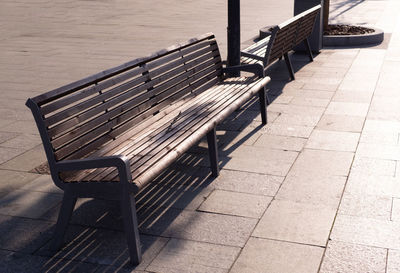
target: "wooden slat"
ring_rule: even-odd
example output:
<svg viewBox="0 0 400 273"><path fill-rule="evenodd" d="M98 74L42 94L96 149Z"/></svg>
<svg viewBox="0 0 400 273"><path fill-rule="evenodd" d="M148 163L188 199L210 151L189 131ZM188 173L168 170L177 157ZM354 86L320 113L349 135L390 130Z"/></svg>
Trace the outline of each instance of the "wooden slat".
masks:
<svg viewBox="0 0 400 273"><path fill-rule="evenodd" d="M55 102L44 105L41 107L41 111L42 115L46 115L52 112L60 109L66 106L75 102L83 99L89 96L97 93L105 89L118 84L129 79L134 78L139 75L145 72L144 67L137 67L120 75L118 75L112 78L99 83L96 85L89 87L58 100L55 101Z"/></svg>
<svg viewBox="0 0 400 273"><path fill-rule="evenodd" d="M114 133L101 134L100 137L105 139L104 140L98 139L94 141L93 140L94 137L99 137L98 130L87 135L79 139L79 140L68 146L64 147L55 153L57 160L59 160L70 155L73 158L78 158L87 154L97 147L107 142L111 139L125 131L126 131L132 126L139 122L144 120L175 100L180 97L182 92L186 93L191 90L196 86L192 83L192 87L188 87L181 90L174 95L160 103L155 107L153 107L146 111L142 115L132 119L132 117L127 114L126 116L122 116L118 119L127 120L122 126L121 125L118 129L114 129L111 127L115 126L115 122L111 122L107 124L102 128L101 132L107 132L113 129ZM197 74L203 74L205 82L210 81L214 78L218 76L220 72L214 70L211 74L208 71L199 73ZM177 87L181 88L185 85L183 84ZM89 140L94 142L89 144ZM76 154L70 154L76 151ZM192 77L192 81L196 79ZM81 145L87 145L84 147ZM150 103L145 104L149 105Z"/></svg>
<svg viewBox="0 0 400 273"><path fill-rule="evenodd" d="M216 50L218 46L214 45L182 58L182 54L175 54L178 59L174 62L159 68L144 75L136 79L123 84L107 92L105 92L97 96L65 110L54 115L46 118L46 125L50 126L66 118L83 111L107 99L120 93L124 92L133 87L139 84L150 80L150 78L154 76L159 75L168 71L183 64L184 62L196 57L200 56L212 50ZM145 84L140 87L140 90L144 90L151 87L153 83L157 84L166 79L170 76L161 76Z"/></svg>
<svg viewBox="0 0 400 273"><path fill-rule="evenodd" d="M215 57L218 55L212 52L183 66L178 69L180 71L175 71L163 75L162 79L172 78L168 81L150 91L141 87L130 91L108 101L79 115L56 127L49 130L49 134L52 136L60 132L66 131L69 132L57 138L53 141L53 145L57 147L69 140L85 133L92 128L129 110L158 94L171 87L175 84L184 81L190 76L214 64L215 64L215 59L209 59ZM110 110L104 114L76 128L74 126L83 122L110 108L111 107L129 99L129 98L133 98L129 101L128 101L114 109ZM173 78L172 76L188 69L193 69ZM138 92L138 90L142 91L146 91L148 92ZM68 128L73 130L67 131ZM158 78L154 80L157 81Z"/></svg>
<svg viewBox="0 0 400 273"><path fill-rule="evenodd" d="M184 118L183 122L178 124L169 131L167 131L161 134L157 138L150 142L150 145L145 146L141 149L136 149L125 155L131 158L131 168L133 170L133 178L140 173L155 161L156 161L168 152L172 147L173 143L178 142L187 137L195 130L214 116L225 106L231 103L244 92L245 85L236 85L228 86L228 89L232 89L231 96L224 96L219 100L210 100L211 103L205 107L199 107L199 110ZM103 178L105 180L111 179L117 173L112 172ZM144 167L141 165L147 163Z"/></svg>
<svg viewBox="0 0 400 273"><path fill-rule="evenodd" d="M200 97L201 98L196 97L189 101L191 105L187 106L183 105L177 108L178 112L174 111L175 113L174 115L170 115L162 119L160 124L151 131L153 129L149 129L149 133L144 137L137 139L127 141L114 149L107 151L107 153L101 153L101 156L108 155L119 154L123 154L129 156L136 153L142 153L144 148L139 152L139 148L148 143L159 141L162 136L161 133L169 127L171 126L171 123L176 122L185 118L190 115L193 116L198 116L199 111L200 111L210 102L212 98L217 98L215 97L223 98L229 93L229 89L222 86L218 86L212 89L212 92L203 92L206 94ZM99 170L94 171L87 171L85 177L82 173L80 177L76 177L77 180L81 179L90 180L92 179L97 180L95 178L108 170ZM173 133L177 130L174 127L174 131L168 133Z"/></svg>
<svg viewBox="0 0 400 273"><path fill-rule="evenodd" d="M131 146L126 146L126 141L130 138L135 136L135 134L129 134L128 138L122 138L122 142L117 140L112 143L118 141L115 146L110 149L104 149L101 151L97 152L92 156L105 156L115 154L121 154L131 147L135 144L143 144L143 142L158 134L168 126L170 121L176 119L176 115L183 111L190 113L198 108L192 104L197 103L202 103L206 102L210 100L210 96L224 96L226 92L220 92L223 87L224 86L213 88L213 92L217 94L210 94L210 92L202 92L197 96L190 99L185 101L187 102L179 107L179 103L174 103L178 105L171 113L171 115L167 115L162 118L154 128L157 129L153 132L149 129L150 138L143 137L143 130L134 133L140 133L142 135L140 139L137 138L133 141ZM90 177L85 177L89 175L94 176L104 172L104 169L97 169L95 170L88 170L81 172L75 177L70 177L70 179L77 181L84 179L90 179ZM184 114L179 115L184 117ZM106 148L110 147L108 144ZM120 144L123 147L119 147ZM185 109L187 110L182 110L182 108ZM142 129L146 129L145 127ZM186 105L191 104L188 106ZM206 88L209 89L209 87Z"/></svg>
<svg viewBox="0 0 400 273"><path fill-rule="evenodd" d="M188 123L185 129L181 129L181 134L173 133L173 140L167 139L170 141L164 144L168 145L164 148L158 146L154 149L150 155L152 155L151 159L149 158L144 158L140 161L138 161L131 165L131 169L136 171L132 171L132 177L135 178L144 172L148 168L152 165L159 160L175 147L181 143L188 138L201 127L207 124L216 117L225 109L246 93L251 89L252 85L244 87L240 85L238 90L233 89L231 96L222 101L220 101L214 105L212 111L207 112L205 111L200 115L195 118L192 123ZM113 179L110 175L103 179ZM150 153L146 153L147 156Z"/></svg>

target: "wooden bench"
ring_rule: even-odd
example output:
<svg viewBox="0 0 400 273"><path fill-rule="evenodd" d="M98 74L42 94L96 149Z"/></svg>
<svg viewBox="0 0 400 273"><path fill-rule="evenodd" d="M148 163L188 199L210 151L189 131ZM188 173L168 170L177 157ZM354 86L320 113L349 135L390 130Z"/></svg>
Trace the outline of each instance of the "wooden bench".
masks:
<svg viewBox="0 0 400 273"><path fill-rule="evenodd" d="M303 42L306 48L310 61L313 61L313 56L309 44L308 37L311 35L316 18L321 8L321 4L314 7L303 12L279 25L268 28L267 37L262 37L260 34L260 40L245 49L241 51L241 62L247 64L258 63L262 64L264 68L266 68L275 61L284 57L291 79L294 80L295 78L290 58L288 53L296 46Z"/></svg>
<svg viewBox="0 0 400 273"><path fill-rule="evenodd" d="M141 260L141 254L134 195L203 137L207 136L212 173L216 177L219 171L216 138L216 125L238 108L255 94L259 93L262 122L267 123L265 85L271 80L264 76L262 65L256 64L226 68L222 67L220 52L213 34L209 33L180 44L170 47L144 58L140 58L27 100L26 105L31 109L41 137L54 183L64 191L63 199L56 226L52 248L59 249L62 245L65 232L77 198L100 198L120 201L131 262L137 265ZM246 71L254 74L247 77L227 78L225 72Z"/></svg>

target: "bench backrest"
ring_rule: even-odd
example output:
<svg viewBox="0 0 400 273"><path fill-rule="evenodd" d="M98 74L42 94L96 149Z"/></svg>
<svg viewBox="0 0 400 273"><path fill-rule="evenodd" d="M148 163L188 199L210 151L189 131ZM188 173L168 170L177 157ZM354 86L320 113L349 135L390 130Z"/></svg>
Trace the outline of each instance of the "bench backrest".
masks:
<svg viewBox="0 0 400 273"><path fill-rule="evenodd" d="M220 53L214 35L209 33L180 44L175 45L144 58L140 58L38 96L27 100L26 104L32 111L39 130L50 166L59 160L85 157L103 145L118 138L123 133L147 119L156 115L166 106L173 101L195 92L200 92L219 81L222 74L222 67Z"/></svg>
<svg viewBox="0 0 400 273"><path fill-rule="evenodd" d="M298 27L298 30L296 34L296 38L294 44L295 46L299 44L305 40L306 38L310 36L313 30L315 23L317 15L319 14L321 9L321 4L307 10L302 13L298 15L303 17L302 18Z"/></svg>
<svg viewBox="0 0 400 273"><path fill-rule="evenodd" d="M317 14L318 14L321 8L321 4L316 6L301 13L290 19L271 29L271 41L270 48L266 48L266 57L264 62L264 66L266 66L282 56L286 53L293 49L298 44L303 41L311 34Z"/></svg>

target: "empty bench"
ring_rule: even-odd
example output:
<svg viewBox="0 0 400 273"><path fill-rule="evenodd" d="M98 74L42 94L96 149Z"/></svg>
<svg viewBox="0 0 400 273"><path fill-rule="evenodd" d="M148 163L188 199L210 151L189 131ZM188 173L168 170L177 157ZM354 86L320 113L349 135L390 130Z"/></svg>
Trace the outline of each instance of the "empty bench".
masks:
<svg viewBox="0 0 400 273"><path fill-rule="evenodd" d="M140 58L27 100L26 105L31 109L41 137L54 183L64 191L63 199L56 226L52 248L59 249L62 245L65 232L76 202L78 198L100 198L120 201L125 231L131 262L137 265L141 260L141 252L134 195L203 137L207 136L212 173L215 177L219 173L215 126L258 92L263 125L267 122L265 85L271 80L264 76L264 71L261 65L257 64L223 68L220 53L214 35L209 33L178 45L173 46L144 58ZM247 77L226 78L225 72L246 71L254 74Z"/></svg>
<svg viewBox="0 0 400 273"><path fill-rule="evenodd" d="M288 53L296 46L303 42L306 48L306 52L308 53L310 61L313 61L313 57L309 43L308 38L311 35L316 18L321 8L321 4L314 7L303 12L279 25L268 28L268 32L264 33L267 37L263 38L260 34L260 40L241 51L241 62L247 64L258 63L262 64L265 69L271 64L278 59L284 58L291 78L293 81L295 78L290 58Z"/></svg>

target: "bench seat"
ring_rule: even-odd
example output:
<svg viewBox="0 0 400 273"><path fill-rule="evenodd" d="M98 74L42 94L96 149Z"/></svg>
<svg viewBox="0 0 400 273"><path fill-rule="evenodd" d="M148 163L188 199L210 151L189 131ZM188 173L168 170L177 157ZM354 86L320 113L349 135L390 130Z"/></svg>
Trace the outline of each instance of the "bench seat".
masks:
<svg viewBox="0 0 400 273"><path fill-rule="evenodd" d="M229 78L199 94L193 94L189 97L173 103L164 112L152 117L140 126L131 129L112 142L102 146L88 157L100 157L116 155L122 155L128 158L131 166L132 180L136 192L142 188L146 183L168 166L171 162L176 159L216 125L229 115L233 111L257 93L269 80L268 78L259 78L259 79L239 77L240 78ZM118 170L114 167L109 168L93 169L61 173L62 181L67 182L90 182L100 181L119 182Z"/></svg>

